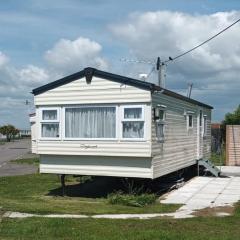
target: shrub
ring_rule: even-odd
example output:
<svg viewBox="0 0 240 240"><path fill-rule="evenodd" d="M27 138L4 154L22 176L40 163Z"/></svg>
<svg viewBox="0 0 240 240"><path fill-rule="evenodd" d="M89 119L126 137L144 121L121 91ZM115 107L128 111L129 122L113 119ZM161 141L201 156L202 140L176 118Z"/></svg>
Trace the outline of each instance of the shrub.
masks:
<svg viewBox="0 0 240 240"><path fill-rule="evenodd" d="M124 194L123 192L119 191L114 193L109 194L107 198L109 203L112 204L118 204L127 206L142 207L147 206L145 205L153 204L156 200L156 196L155 194L151 194L145 193L139 195L133 194Z"/></svg>

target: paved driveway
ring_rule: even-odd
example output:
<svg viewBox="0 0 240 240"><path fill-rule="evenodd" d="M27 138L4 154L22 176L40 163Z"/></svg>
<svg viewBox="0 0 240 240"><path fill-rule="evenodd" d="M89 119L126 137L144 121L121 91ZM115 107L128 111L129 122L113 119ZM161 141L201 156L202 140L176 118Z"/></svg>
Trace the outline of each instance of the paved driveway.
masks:
<svg viewBox="0 0 240 240"><path fill-rule="evenodd" d="M30 143L31 143L30 139L23 139L21 140L17 140L13 142L7 143L3 144L5 145L0 145L0 176L4 176L19 175L28 174L36 172L37 169L36 166L29 165L23 164L14 164L10 163L10 160L12 160L25 157L30 151Z"/></svg>

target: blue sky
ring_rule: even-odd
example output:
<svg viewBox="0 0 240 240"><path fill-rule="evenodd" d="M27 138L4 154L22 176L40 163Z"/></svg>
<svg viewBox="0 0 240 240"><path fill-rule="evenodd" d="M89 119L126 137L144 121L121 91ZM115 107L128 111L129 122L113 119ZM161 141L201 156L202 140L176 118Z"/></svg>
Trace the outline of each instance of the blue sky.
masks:
<svg viewBox="0 0 240 240"><path fill-rule="evenodd" d="M11 123L20 128L29 128L27 114L29 110L24 104L25 99L32 100L31 89L83 68L89 65L120 74L125 74L132 77L137 77L140 72L150 72L150 67L145 65L128 64L118 61L123 57L137 59L154 59L158 56L165 58L178 54L182 51L192 47L212 35L240 17L240 1L220 1L181 1L177 0L169 1L158 0L138 1L63 0L54 1L14 0L0 2L0 76L0 124ZM240 71L240 28L239 24L201 49L168 66L167 66L166 86L185 95L187 82L194 82L193 97L214 106L213 121L221 121L227 111L232 111L240 102L238 91L240 86L238 78ZM149 80L154 82L156 78L154 73Z"/></svg>

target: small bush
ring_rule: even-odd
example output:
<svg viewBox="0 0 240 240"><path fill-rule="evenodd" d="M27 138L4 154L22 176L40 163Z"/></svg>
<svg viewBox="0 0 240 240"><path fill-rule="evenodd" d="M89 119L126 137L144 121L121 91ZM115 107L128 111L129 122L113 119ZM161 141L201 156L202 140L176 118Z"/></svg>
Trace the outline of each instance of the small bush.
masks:
<svg viewBox="0 0 240 240"><path fill-rule="evenodd" d="M156 196L155 194L151 194L145 193L139 195L131 194L124 194L124 193L120 191L115 193L109 194L107 198L109 203L112 204L118 204L127 206L142 207L147 206L145 205L153 204L156 200Z"/></svg>

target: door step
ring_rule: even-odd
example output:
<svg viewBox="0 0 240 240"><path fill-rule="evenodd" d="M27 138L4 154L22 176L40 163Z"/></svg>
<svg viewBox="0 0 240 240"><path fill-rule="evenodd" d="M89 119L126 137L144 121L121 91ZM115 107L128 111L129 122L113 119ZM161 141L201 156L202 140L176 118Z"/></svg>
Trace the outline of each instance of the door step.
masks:
<svg viewBox="0 0 240 240"><path fill-rule="evenodd" d="M201 166L205 167L206 170L210 172L210 173L216 177L219 177L220 175L220 171L210 160L206 159L199 159L198 162L198 167Z"/></svg>

